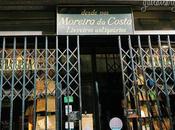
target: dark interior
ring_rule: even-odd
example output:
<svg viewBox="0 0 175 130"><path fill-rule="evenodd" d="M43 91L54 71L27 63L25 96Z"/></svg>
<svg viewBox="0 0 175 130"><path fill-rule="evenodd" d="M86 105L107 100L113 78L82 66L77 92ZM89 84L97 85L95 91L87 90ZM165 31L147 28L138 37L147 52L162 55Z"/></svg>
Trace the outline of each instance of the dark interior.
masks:
<svg viewBox="0 0 175 130"><path fill-rule="evenodd" d="M122 119L124 123L123 112L122 104L121 104L123 96L122 75L120 67L120 59L119 54L117 37L109 36L92 36L88 37L81 37L80 40L81 45L80 50L81 48L81 54L83 57L81 61L82 65L81 67L82 71L82 88L83 108L83 112L87 111L87 113L93 113L94 115L94 126L96 130L98 129L105 130L110 130L109 123L110 119L114 117L118 117ZM89 60L85 61L87 59L84 57L89 57ZM86 66L85 64L86 61ZM92 103L93 100L93 105Z"/></svg>

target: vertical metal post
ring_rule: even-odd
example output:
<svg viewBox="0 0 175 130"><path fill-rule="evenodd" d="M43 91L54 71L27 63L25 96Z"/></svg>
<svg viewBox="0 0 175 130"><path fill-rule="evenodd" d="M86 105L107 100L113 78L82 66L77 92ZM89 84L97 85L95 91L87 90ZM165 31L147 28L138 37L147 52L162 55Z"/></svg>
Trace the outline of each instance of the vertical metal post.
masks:
<svg viewBox="0 0 175 130"><path fill-rule="evenodd" d="M60 122L59 117L59 113L60 113L59 109L60 105L59 107L59 100L61 100L57 97L59 97L59 91L58 86L59 88L58 82L59 84L58 79L58 36L56 36L56 62L55 60L56 64L56 67L55 65L56 68L55 67L56 74L56 80L55 89L55 93L56 97L55 98L56 102L55 100L56 106L56 130L60 130L61 123Z"/></svg>
<svg viewBox="0 0 175 130"><path fill-rule="evenodd" d="M10 98L11 96L10 101L10 130L13 130L13 103L14 89L13 91L14 87L14 83L15 73L16 59L16 37L14 37L13 42L14 40L13 45L13 59L12 74L12 78L11 89L11 93Z"/></svg>
<svg viewBox="0 0 175 130"><path fill-rule="evenodd" d="M136 107L138 107L137 111L138 109L139 120L139 128L138 126L139 130L142 130L142 122L141 117L140 104L139 106L140 103L138 101L138 97L137 93L138 93L137 87L139 87L135 84L134 84L135 86L134 85L135 91L135 95L134 100L136 101L135 103ZM128 36L128 40L130 55L131 61L132 73L134 82L136 81L135 69L133 55L132 48L133 50L131 43L131 36Z"/></svg>
<svg viewBox="0 0 175 130"><path fill-rule="evenodd" d="M144 79L144 84L146 85L147 84L146 81L146 76L144 68L144 64L142 50L140 36L138 36L138 43L140 55L141 66ZM147 108L149 112L148 115L149 119L150 127L151 130L153 129L152 125L151 114L150 116L151 108L151 107L148 100L148 92L146 88L146 95L147 101L146 99Z"/></svg>
<svg viewBox="0 0 175 130"><path fill-rule="evenodd" d="M99 93L99 88L98 83L99 82L95 81L95 87L97 98L97 104L98 112L99 124L101 124L101 119L100 121L101 116L101 112L100 109L101 111L100 106ZM99 130L101 130L101 125L99 125Z"/></svg>
<svg viewBox="0 0 175 130"><path fill-rule="evenodd" d="M167 38L168 42L169 53L169 57L171 65L171 67L173 71L172 70L173 75L174 85L175 88L175 69L173 59L172 49L170 40L170 36L168 34ZM171 124L172 130L174 128L173 125L174 124Z"/></svg>
<svg viewBox="0 0 175 130"><path fill-rule="evenodd" d="M156 73L154 65L153 52L152 51L151 38L152 37L148 36L148 43L150 52L150 56L151 60L150 58L151 62L151 66L153 74L153 79L155 83L154 82L154 86L156 91L156 97L160 96L158 95L158 91L156 79ZM159 115L158 116L160 129L162 129L162 122L161 124L162 118L161 119L162 115L160 108L161 110L160 105L160 104L157 98L156 102L158 107Z"/></svg>
<svg viewBox="0 0 175 130"><path fill-rule="evenodd" d="M80 64L80 39L78 35L77 38L77 49L78 63L78 72L79 78L78 76L79 86L79 102L80 110L80 114L82 114L82 101L81 88L81 77ZM82 128L82 123L80 119L79 124L79 130L83 129Z"/></svg>
<svg viewBox="0 0 175 130"><path fill-rule="evenodd" d="M67 72L67 92L68 106L68 114L69 116L69 94L70 88L69 84L70 86L69 81L69 76L70 72L69 67L69 59L70 61L69 52L69 36L65 37L67 38L66 41L67 41L66 46L67 44L67 70L66 68ZM70 130L70 120L68 116L68 128Z"/></svg>
<svg viewBox="0 0 175 130"><path fill-rule="evenodd" d="M170 120L170 125L171 127L172 125L171 130L173 130L172 119L171 115L172 115L170 108L170 101L168 91L167 81L166 80L165 69L163 61L163 55L162 57L163 53L162 51L161 42L160 35L158 35L158 42L160 51L160 55L161 65L163 77L164 82L164 86L166 95L166 99L168 114L168 116Z"/></svg>
<svg viewBox="0 0 175 130"><path fill-rule="evenodd" d="M173 70L172 72L173 74L174 86L175 88L175 70L174 63L173 59L174 59L173 55L172 50L170 39L170 36L168 34L167 38L168 42L169 56L170 61L172 70Z"/></svg>
<svg viewBox="0 0 175 130"><path fill-rule="evenodd" d="M47 114L48 116L47 112L48 114L47 109L48 95L47 95L48 81L47 77L48 75L48 68L47 70L48 62L48 38L46 35L45 40L45 65L46 63L45 68L45 130L47 130L47 117L48 119Z"/></svg>
<svg viewBox="0 0 175 130"><path fill-rule="evenodd" d="M125 81L124 74L124 70L123 59L124 61L122 51L121 40L121 36L118 36L118 41L120 54L120 58L122 73L122 79L123 83L122 81L123 85L123 89L124 97L124 102L126 102L127 104L126 91ZM128 112L126 112L126 108L124 106L124 115L126 116L127 126L129 130L129 121L127 117L128 117Z"/></svg>
<svg viewBox="0 0 175 130"><path fill-rule="evenodd" d="M35 48L34 52L35 54L34 59L35 57L34 67L35 65L34 74L34 109L33 116L34 114L33 119L33 130L37 129L36 128L36 80L37 76L36 78L37 72L37 65L38 61L37 56L37 52L38 40L36 35L35 37Z"/></svg>
<svg viewBox="0 0 175 130"><path fill-rule="evenodd" d="M3 86L2 88L3 84L3 72L4 74L3 69L5 64L4 61L5 61L4 58L5 49L6 41L5 37L3 37L3 48L2 53L1 66L3 68L0 68L1 70L1 76L0 89L0 128L2 128L1 123L2 125L1 121L2 119L1 120L2 116L2 92Z"/></svg>
<svg viewBox="0 0 175 130"><path fill-rule="evenodd" d="M25 86L26 82L25 84L26 80L25 82L26 67L26 53L27 43L27 39L25 36L24 41L24 48L23 52L24 50L23 60L22 58L23 64L23 80L22 95L22 130L24 130L24 123L25 109Z"/></svg>
<svg viewBox="0 0 175 130"><path fill-rule="evenodd" d="M56 36L56 91L55 89L56 93L56 130L62 130L62 98L61 93L62 89L61 87L61 83L59 83L59 70L58 72L59 68L59 48L58 44L59 46L58 40L59 42L58 36Z"/></svg>
<svg viewBox="0 0 175 130"><path fill-rule="evenodd" d="M92 69L93 75L92 73L93 81L93 86L95 89L95 81L97 81L97 71L96 56L96 52L93 48L92 52L92 56L91 60L92 64ZM99 112L98 107L97 108L98 103L96 99L97 99L97 95L94 95L94 100L95 98L94 104L95 102L94 106L95 112L94 111L95 115L96 115L94 120L95 120L96 125L94 126L96 130L99 130L101 127L101 123L100 125L101 120L100 122L101 119L99 119L99 114L98 116ZM94 88L93 91L95 91Z"/></svg>

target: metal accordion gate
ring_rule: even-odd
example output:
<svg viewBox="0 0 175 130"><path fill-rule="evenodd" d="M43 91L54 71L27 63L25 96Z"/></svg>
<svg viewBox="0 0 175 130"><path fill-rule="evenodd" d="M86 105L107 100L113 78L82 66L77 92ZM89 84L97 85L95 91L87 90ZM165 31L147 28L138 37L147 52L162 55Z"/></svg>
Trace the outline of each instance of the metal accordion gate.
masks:
<svg viewBox="0 0 175 130"><path fill-rule="evenodd" d="M118 38L120 54L121 61L122 75L123 80L124 102L124 113L126 118L127 126L127 130L174 130L175 102L174 104L175 96L175 46L173 45L175 42L175 37L172 35L133 35L131 36L119 36Z"/></svg>
<svg viewBox="0 0 175 130"><path fill-rule="evenodd" d="M79 37L59 36L11 36L7 37L0 37L0 106L0 126L1 130L41 130L39 129L48 130L77 129L81 129L81 118L80 116L82 107L81 102L81 93L80 70L80 60L79 41Z"/></svg>

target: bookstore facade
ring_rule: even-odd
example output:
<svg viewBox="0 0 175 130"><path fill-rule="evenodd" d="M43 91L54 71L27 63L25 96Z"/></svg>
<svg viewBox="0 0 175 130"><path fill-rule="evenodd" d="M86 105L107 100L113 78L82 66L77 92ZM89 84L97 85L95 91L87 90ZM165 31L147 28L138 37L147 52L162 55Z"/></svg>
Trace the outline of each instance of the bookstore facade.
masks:
<svg viewBox="0 0 175 130"><path fill-rule="evenodd" d="M24 2L18 5L5 6L1 5L0 12L0 116L0 128L3 130L111 130L173 130L175 123L175 48L175 15L171 7L151 7L147 9L142 3L136 2L131 2L127 3L127 1L106 5L104 0L103 4L96 1L97 5L94 4L66 3L53 4L41 3L37 5L27 4L23 7ZM111 123L111 119L117 118L123 121Z"/></svg>

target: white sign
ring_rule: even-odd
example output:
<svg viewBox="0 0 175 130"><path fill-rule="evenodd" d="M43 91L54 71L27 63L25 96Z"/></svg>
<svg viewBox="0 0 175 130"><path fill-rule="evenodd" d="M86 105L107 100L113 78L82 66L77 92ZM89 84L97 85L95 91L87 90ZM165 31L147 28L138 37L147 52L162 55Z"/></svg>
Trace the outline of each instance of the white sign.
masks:
<svg viewBox="0 0 175 130"><path fill-rule="evenodd" d="M70 126L70 129L74 129L74 122L68 122L70 123L66 122L65 123L65 129L69 129ZM69 127L68 125L69 123Z"/></svg>
<svg viewBox="0 0 175 130"><path fill-rule="evenodd" d="M72 112L72 105L65 105L65 114L68 115L68 111L70 113ZM68 108L70 108L68 109ZM69 107L68 106L69 106Z"/></svg>

